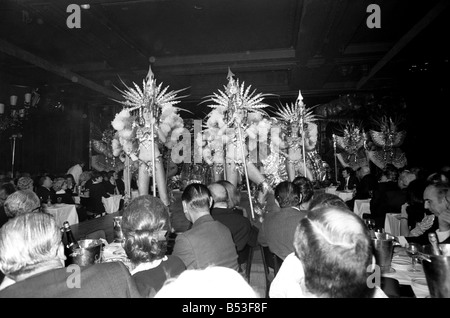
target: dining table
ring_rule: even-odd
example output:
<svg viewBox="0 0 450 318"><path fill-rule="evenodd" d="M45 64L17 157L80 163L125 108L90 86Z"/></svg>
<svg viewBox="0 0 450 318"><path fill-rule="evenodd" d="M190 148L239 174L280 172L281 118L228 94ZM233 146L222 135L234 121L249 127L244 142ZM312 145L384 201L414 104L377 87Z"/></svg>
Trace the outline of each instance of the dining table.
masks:
<svg viewBox="0 0 450 318"><path fill-rule="evenodd" d="M337 190L337 187L335 186L330 186L325 189L325 192L331 194L337 195L339 197L344 201L346 201L351 200L354 196L354 191L352 190Z"/></svg>
<svg viewBox="0 0 450 318"><path fill-rule="evenodd" d="M363 218L363 214L369 214L371 213L370 208L370 203L371 199L358 199L354 201L354 213L361 218Z"/></svg>
<svg viewBox="0 0 450 318"><path fill-rule="evenodd" d="M404 247L396 246L394 249L393 255L391 263L391 270L381 274L383 278L384 277L392 278L398 281L399 285L404 287L406 286L410 286L416 298L425 298L430 297L430 293L426 281L426 277L424 272L423 267L419 261L416 265L418 272L413 272L408 269L412 269L412 258L408 256Z"/></svg>
<svg viewBox="0 0 450 318"><path fill-rule="evenodd" d="M79 223L78 212L77 214L76 205L71 204L57 203L59 204L44 205L44 211L54 216L58 227L62 227L65 221L72 225Z"/></svg>

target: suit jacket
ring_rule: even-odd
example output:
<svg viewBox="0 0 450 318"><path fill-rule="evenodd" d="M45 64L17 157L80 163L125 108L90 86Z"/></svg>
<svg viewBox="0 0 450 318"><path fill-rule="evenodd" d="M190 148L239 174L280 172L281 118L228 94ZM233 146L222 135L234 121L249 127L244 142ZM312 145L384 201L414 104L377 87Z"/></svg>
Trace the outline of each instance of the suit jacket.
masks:
<svg viewBox="0 0 450 318"><path fill-rule="evenodd" d="M181 259L172 255L169 255L167 261L162 261L160 265L154 268L143 271L137 272L132 276L140 293L142 297L151 297L155 295L162 287L167 279L176 277L182 273L186 268L184 264Z"/></svg>
<svg viewBox="0 0 450 318"><path fill-rule="evenodd" d="M256 235L257 231L253 230L252 226L248 218L245 217L232 209L224 208L213 208L211 211L211 215L214 220L218 221L227 226L230 231L238 252L244 249L247 243L252 246L255 246L256 240Z"/></svg>
<svg viewBox="0 0 450 318"><path fill-rule="evenodd" d="M67 282L71 282L76 283L75 272L69 268L62 268L48 271L28 278L20 282L14 284L0 291L0 298L136 298L141 297L131 276L128 270L122 262L111 262L107 263L97 264L85 267L80 267L80 288L69 288Z"/></svg>
<svg viewBox="0 0 450 318"><path fill-rule="evenodd" d="M177 235L174 248L172 255L178 256L184 263L188 269L203 269L211 265L221 266L231 268L237 270L238 268L236 248L230 231L227 227L218 221L214 220L211 215L205 215L196 220L191 229L181 234Z"/></svg>
<svg viewBox="0 0 450 318"><path fill-rule="evenodd" d="M390 181L388 182L384 182L378 183L378 186L374 193L370 203L371 216L375 221L377 226L384 227L385 217L386 213L401 213L401 206L405 203L407 199L406 190L401 190L398 186L397 182Z"/></svg>
<svg viewBox="0 0 450 318"><path fill-rule="evenodd" d="M50 198L52 203L56 203L56 199L54 191L46 188L42 186L39 186L36 191L36 193L42 203L46 203L48 202L48 198Z"/></svg>
<svg viewBox="0 0 450 318"><path fill-rule="evenodd" d="M105 212L105 210L104 206L102 202L102 197L108 198L109 196L106 191L104 184L101 182L99 183L94 183L90 186L89 190L90 202L90 206L89 208L93 211L91 212L100 213Z"/></svg>
<svg viewBox="0 0 450 318"><path fill-rule="evenodd" d="M348 190L350 190L355 189L358 183L358 179L355 176L351 175L350 176L348 182ZM345 189L346 181L342 176L339 181L339 185L337 188L338 191L341 191Z"/></svg>
<svg viewBox="0 0 450 318"><path fill-rule="evenodd" d="M370 196L370 191L372 191L372 195L373 195L373 191L375 191L378 185L376 178L373 175L369 174L363 177L360 181L356 187L356 193L354 198L359 200L368 199L372 196Z"/></svg>
<svg viewBox="0 0 450 318"><path fill-rule="evenodd" d="M271 251L279 257L284 260L290 253L294 252L294 248L293 244L295 231L301 219L306 216L307 211L302 211L289 206L284 208L281 208L279 212L272 213L268 213L262 223L261 229L259 232L258 240L261 245L268 246Z"/></svg>

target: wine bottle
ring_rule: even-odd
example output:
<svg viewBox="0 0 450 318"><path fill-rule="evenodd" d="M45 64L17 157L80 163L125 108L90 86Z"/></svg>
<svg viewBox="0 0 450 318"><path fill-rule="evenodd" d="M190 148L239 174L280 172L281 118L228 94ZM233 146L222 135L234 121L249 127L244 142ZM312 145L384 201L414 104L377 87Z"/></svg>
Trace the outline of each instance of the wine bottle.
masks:
<svg viewBox="0 0 450 318"><path fill-rule="evenodd" d="M69 222L65 221L64 223L64 227L66 234L66 240L67 238L66 247L72 252L79 247L78 243L73 234L71 230Z"/></svg>
<svg viewBox="0 0 450 318"><path fill-rule="evenodd" d="M429 233L428 236L428 238L432 248L432 254L435 255L442 255L442 254L439 248L437 238L435 233Z"/></svg>

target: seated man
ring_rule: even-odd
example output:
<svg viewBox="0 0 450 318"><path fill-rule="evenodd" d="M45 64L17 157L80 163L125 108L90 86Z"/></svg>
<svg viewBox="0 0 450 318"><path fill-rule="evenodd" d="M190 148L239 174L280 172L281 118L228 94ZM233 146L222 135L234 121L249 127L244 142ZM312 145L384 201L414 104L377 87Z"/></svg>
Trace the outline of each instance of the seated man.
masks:
<svg viewBox="0 0 450 318"><path fill-rule="evenodd" d="M68 298L76 297L85 298L112 297L117 298L141 297L127 269L121 262L97 264L80 268L74 265L68 268L64 268L64 249L61 239L61 232L52 216L45 213L38 212L20 215L6 223L0 230L0 269L6 277L0 286L0 298L34 297L45 298L63 297Z"/></svg>
<svg viewBox="0 0 450 318"><path fill-rule="evenodd" d="M36 190L36 193L40 200L42 204L52 203L56 203L54 191L52 189L53 180L48 176L42 176L39 180L39 184Z"/></svg>
<svg viewBox="0 0 450 318"><path fill-rule="evenodd" d="M416 237L405 237L399 236L398 239L402 245L406 245L406 241L418 243L422 245L429 245L428 236L428 232L435 232L440 243L447 243L450 239L450 199L450 186L445 183L437 183L426 186L424 193L425 208L431 211L435 216L434 225L427 231L423 234Z"/></svg>
<svg viewBox="0 0 450 318"><path fill-rule="evenodd" d="M339 185L337 188L338 191L348 190L352 190L356 188L358 181L356 177L354 175L354 171L349 167L345 167L342 171L342 175L339 181Z"/></svg>
<svg viewBox="0 0 450 318"><path fill-rule="evenodd" d="M299 221L306 216L307 211L301 211L298 207L301 201L301 196L298 187L292 183L287 181L284 181L277 185L275 189L275 202L280 208L279 212L271 213L267 213L261 227L258 237L258 242L264 246L268 246L272 253L284 260L288 255L294 251L293 240L296 227Z"/></svg>
<svg viewBox="0 0 450 318"><path fill-rule="evenodd" d="M361 200L370 199L372 196L374 191L378 185L375 176L372 175L368 166L363 166L358 170L359 174L358 176L360 180L356 188L355 196L350 200L346 201L347 206L348 204L349 209L353 211L354 205L355 200Z"/></svg>
<svg viewBox="0 0 450 318"><path fill-rule="evenodd" d="M227 208L228 204L228 197L226 188L218 183L211 183L208 187L212 195L213 201L213 207L210 212L213 219L220 222L229 228L238 253L244 249L247 244L251 246L256 246L256 242L258 230L252 226L248 218L245 217L232 209Z"/></svg>
<svg viewBox="0 0 450 318"><path fill-rule="evenodd" d="M193 223L192 228L184 233L177 235L174 248L172 255L177 256L182 260L188 269L203 269L211 265L227 267L236 270L238 269L237 254L230 230L226 226L212 218L209 211L213 201L209 189L204 185L195 183L187 186L183 192L182 197L182 202L183 210L188 220Z"/></svg>
<svg viewBox="0 0 450 318"><path fill-rule="evenodd" d="M102 198L108 198L109 196L105 188L102 175L99 172L95 171L92 174L92 183L89 188L89 197L90 203L88 207L88 211L96 214L100 214L105 212L105 208L102 201Z"/></svg>
<svg viewBox="0 0 450 318"><path fill-rule="evenodd" d="M292 298L296 297L303 298L352 298L387 297L379 288L369 288L368 279L371 272L370 265L375 263L375 259L372 253L372 244L369 233L361 219L347 209L338 207L325 207L311 212L301 220L296 230L294 242L295 251L286 258L270 286L270 298Z"/></svg>

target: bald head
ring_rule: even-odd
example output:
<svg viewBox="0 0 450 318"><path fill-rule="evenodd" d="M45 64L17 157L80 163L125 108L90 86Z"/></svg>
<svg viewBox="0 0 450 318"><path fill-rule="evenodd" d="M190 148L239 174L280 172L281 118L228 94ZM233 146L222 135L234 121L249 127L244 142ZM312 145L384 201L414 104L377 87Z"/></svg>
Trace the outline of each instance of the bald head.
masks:
<svg viewBox="0 0 450 318"><path fill-rule="evenodd" d="M208 186L208 188L211 193L214 203L213 207L225 207L225 209L228 205L228 194L225 187L222 185L218 183L213 183Z"/></svg>

